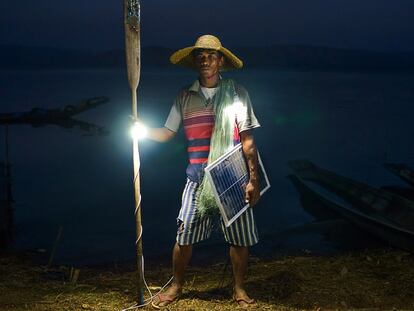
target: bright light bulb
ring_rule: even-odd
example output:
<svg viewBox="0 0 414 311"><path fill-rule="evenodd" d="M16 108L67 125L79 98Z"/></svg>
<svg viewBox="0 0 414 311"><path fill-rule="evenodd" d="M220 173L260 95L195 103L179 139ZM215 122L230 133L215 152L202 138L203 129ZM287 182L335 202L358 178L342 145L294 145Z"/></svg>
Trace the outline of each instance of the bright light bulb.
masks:
<svg viewBox="0 0 414 311"><path fill-rule="evenodd" d="M132 126L130 132L133 139L142 139L146 137L148 133L148 131L147 127L143 124L139 122L135 122Z"/></svg>
<svg viewBox="0 0 414 311"><path fill-rule="evenodd" d="M245 108L243 104L240 100L236 100L233 102L233 106L236 111L244 110L242 109Z"/></svg>
<svg viewBox="0 0 414 311"><path fill-rule="evenodd" d="M244 119L246 115L247 111L247 109L240 100L237 99L233 102L234 103L226 108L225 107L225 112L228 116L230 119L241 118L239 119Z"/></svg>

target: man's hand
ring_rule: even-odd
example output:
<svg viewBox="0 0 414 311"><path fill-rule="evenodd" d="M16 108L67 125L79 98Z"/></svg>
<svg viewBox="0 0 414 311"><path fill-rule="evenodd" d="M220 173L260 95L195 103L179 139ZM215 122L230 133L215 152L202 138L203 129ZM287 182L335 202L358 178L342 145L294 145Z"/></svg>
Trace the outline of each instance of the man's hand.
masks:
<svg viewBox="0 0 414 311"><path fill-rule="evenodd" d="M245 193L245 197L246 203L249 203L250 207L253 207L259 201L260 197L260 189L259 184L257 180L250 180L248 184L246 186Z"/></svg>
<svg viewBox="0 0 414 311"><path fill-rule="evenodd" d="M172 139L176 134L177 133L165 127L159 128L154 128L146 127L142 120L138 118L133 118L131 115L131 125L135 125L134 124L138 125L142 128L146 128L147 132L147 137L152 140L159 142L166 142Z"/></svg>
<svg viewBox="0 0 414 311"><path fill-rule="evenodd" d="M259 201L260 197L260 189L258 179L258 158L257 151L253 136L251 130L241 131L240 136L242 145L242 149L247 162L248 169L249 173L249 181L247 185L245 191L245 198L246 202L252 207Z"/></svg>

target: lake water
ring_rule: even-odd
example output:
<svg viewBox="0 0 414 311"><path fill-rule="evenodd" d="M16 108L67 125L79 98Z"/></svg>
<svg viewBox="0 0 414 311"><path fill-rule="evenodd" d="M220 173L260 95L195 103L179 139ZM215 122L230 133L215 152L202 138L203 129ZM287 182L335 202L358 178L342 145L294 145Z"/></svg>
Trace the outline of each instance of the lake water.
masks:
<svg viewBox="0 0 414 311"><path fill-rule="evenodd" d="M10 139L16 231L15 247L19 249L50 249L59 227L63 225L63 235L56 254L56 262L87 263L128 260L134 258L135 227L133 213L133 198L131 142L128 135L128 119L131 109L130 94L125 72L121 70L87 70L79 71L62 70L58 71L0 71L1 112L24 111L33 107L56 108L78 102L82 99L102 95L110 97L109 103L75 117L107 127L112 133L107 137L83 136L80 130L49 126L34 128L28 125L10 126ZM226 73L223 77L232 77L248 89L257 116L263 127L255 131L255 137L272 186L255 210L263 243L252 251L259 253L276 253L305 249L316 252L333 252L339 248L335 243L327 241L317 232L286 233L291 229L311 222L314 218L303 211L298 193L286 176L291 173L286 164L291 159L306 158L323 167L374 186L394 184L401 185L401 181L382 167L383 162L403 162L414 167L414 149L411 144L414 131L412 120L414 113L414 74L303 72L246 69L240 72ZM184 135L181 131L174 140L166 144L144 141L141 145L141 166L144 252L150 259L169 255L175 236L177 215L185 179L186 156ZM191 83L196 78L193 72L173 68L143 69L138 96L140 117L152 126L162 126L175 96L180 88ZM204 248L224 248L219 232Z"/></svg>

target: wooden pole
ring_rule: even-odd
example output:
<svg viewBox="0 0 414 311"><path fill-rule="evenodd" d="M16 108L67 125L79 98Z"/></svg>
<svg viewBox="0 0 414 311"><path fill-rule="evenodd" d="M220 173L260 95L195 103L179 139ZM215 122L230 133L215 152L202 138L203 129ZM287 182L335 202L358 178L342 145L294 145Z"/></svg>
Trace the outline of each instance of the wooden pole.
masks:
<svg viewBox="0 0 414 311"><path fill-rule="evenodd" d="M128 79L132 97L132 116L135 121L138 117L137 112L137 92L140 76L140 18L140 4L139 0L124 0L124 18L126 59ZM140 162L138 141L137 138L133 138L133 157L134 179L135 209L136 231L136 248L137 268L138 280L137 285L138 294L137 292L138 303L142 305L144 301L143 296L143 269L142 265L143 261L142 240L141 209L140 178L139 174L140 168Z"/></svg>

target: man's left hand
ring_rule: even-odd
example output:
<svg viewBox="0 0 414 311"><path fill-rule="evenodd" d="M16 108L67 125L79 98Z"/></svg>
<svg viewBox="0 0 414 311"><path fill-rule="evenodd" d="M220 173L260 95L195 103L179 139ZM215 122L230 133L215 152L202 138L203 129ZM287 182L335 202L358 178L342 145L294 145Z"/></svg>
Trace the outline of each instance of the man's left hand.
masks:
<svg viewBox="0 0 414 311"><path fill-rule="evenodd" d="M259 201L260 197L260 189L258 181L254 181L250 180L248 184L246 186L245 193L245 197L246 203L249 203L250 207L254 206Z"/></svg>

